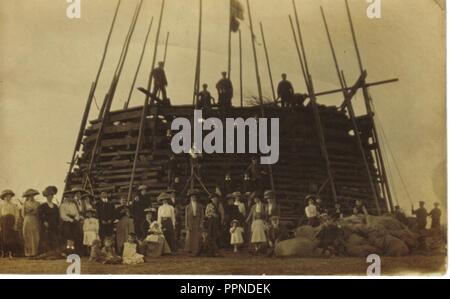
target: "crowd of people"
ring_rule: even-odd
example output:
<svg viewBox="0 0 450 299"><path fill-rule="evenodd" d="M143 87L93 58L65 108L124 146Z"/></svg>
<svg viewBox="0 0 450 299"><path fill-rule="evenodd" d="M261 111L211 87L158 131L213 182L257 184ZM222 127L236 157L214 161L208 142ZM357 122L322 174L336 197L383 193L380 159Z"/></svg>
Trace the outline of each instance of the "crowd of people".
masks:
<svg viewBox="0 0 450 299"><path fill-rule="evenodd" d="M22 195L25 201L16 200L13 190L3 190L0 195L0 246L2 257L23 256L34 259L56 259L73 254L89 257L92 262L111 264L121 263L128 264L143 263L154 257L181 252L196 256L218 257L225 250L236 253L246 250L254 254L273 255L276 244L291 237L289 230L280 222L281 208L273 191L242 193L238 191L223 196L219 188L205 200L197 189L187 192L187 205L177 197L174 190L163 192L156 198L149 195L147 186L139 186L137 195L129 201L123 196L119 201L111 200L107 192L101 192L99 198L80 188L74 188L63 193L61 205L56 201L55 196L58 192L57 187L49 186L42 193L46 200L42 203L35 199L41 193L35 189L28 189ZM317 235L319 239L329 234L337 220L351 215L366 216L370 213L362 202L357 199L351 210L336 203L333 208L323 206L320 196L308 195L305 199L304 218L300 218L298 225L322 226L323 230ZM417 217L417 229L425 229L428 216L432 218L432 229L440 226L441 212L437 203L430 213L426 211L424 202L420 202L420 208L411 212ZM406 224L408 218L397 205L392 215Z"/></svg>

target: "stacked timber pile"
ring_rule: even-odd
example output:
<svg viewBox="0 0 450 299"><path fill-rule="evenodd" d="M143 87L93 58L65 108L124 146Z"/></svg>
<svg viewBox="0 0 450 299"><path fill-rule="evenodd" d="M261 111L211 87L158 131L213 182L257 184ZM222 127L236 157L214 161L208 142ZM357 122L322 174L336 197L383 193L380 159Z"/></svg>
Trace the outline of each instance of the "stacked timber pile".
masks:
<svg viewBox="0 0 450 299"><path fill-rule="evenodd" d="M326 206L332 207L334 202L328 178L326 164L321 152L313 115L309 106L287 110L275 107L265 109L266 118L280 118L280 156L277 164L272 165L274 187L282 207L282 221L295 225L303 212L304 198L307 194L319 192L322 185L321 196ZM77 160L75 169L69 176L69 187L84 185L97 195L102 191L111 192L113 198L126 197L128 193L138 137L142 106L130 109L111 112L101 135L100 145L90 166L91 156L101 125L101 120L93 120L84 132L83 153ZM356 140L351 131L351 123L346 114L335 107L319 106L326 143L339 202L344 206L350 207L356 199L362 200L370 212L376 213L374 202L371 196L368 178ZM193 118L193 106L173 106L171 107L151 107L146 119L143 143L137 161L132 195L136 192L138 185L147 185L152 196L156 196L168 188L167 165L172 152L170 145L172 133L170 129L172 120L176 117ZM216 186L223 186L226 173L230 174L235 189L246 191L244 174L251 162L251 154L204 154L200 162L200 176L206 187L212 192ZM191 174L189 154L175 155L179 184L176 188L180 193ZM233 108L227 115L221 115L217 109L204 114L203 118L212 117L249 118L261 114L258 107ZM366 148L373 179L378 180L367 141ZM269 177L265 176L265 188L270 189ZM382 210L386 210L385 202L381 199ZM201 189L197 181L195 187ZM264 171L267 166L260 166Z"/></svg>

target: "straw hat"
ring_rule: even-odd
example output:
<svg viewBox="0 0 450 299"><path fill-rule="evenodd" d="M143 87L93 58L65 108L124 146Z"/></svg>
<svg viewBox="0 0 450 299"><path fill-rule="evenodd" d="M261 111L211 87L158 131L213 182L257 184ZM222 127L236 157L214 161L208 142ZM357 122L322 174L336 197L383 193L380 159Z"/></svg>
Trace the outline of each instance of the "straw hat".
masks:
<svg viewBox="0 0 450 299"><path fill-rule="evenodd" d="M171 197L168 193L164 192L163 192L157 197L157 201L159 202L162 202L164 200L170 200L171 198Z"/></svg>
<svg viewBox="0 0 450 299"><path fill-rule="evenodd" d="M39 191L38 191L34 189L31 188L27 190L23 193L22 197L28 197L35 196L40 194Z"/></svg>
<svg viewBox="0 0 450 299"><path fill-rule="evenodd" d="M56 195L58 191L57 187L55 186L47 186L42 192L42 194L43 196Z"/></svg>
<svg viewBox="0 0 450 299"><path fill-rule="evenodd" d="M232 224L237 223L238 226L240 226L240 222L236 219L235 219L231 221L231 225L234 225Z"/></svg>
<svg viewBox="0 0 450 299"><path fill-rule="evenodd" d="M242 197L242 193L239 191L235 191L237 192L233 192L231 195L234 197Z"/></svg>
<svg viewBox="0 0 450 299"><path fill-rule="evenodd" d="M71 190L64 192L64 195L67 195L77 193L87 193L87 191L80 187L73 187Z"/></svg>
<svg viewBox="0 0 450 299"><path fill-rule="evenodd" d="M2 191L0 195L0 198L3 199L4 199L4 197L8 195L15 196L15 194L12 190L8 189L6 189Z"/></svg>
<svg viewBox="0 0 450 299"><path fill-rule="evenodd" d="M146 190L149 188L145 185L140 185L138 188L139 191Z"/></svg>
<svg viewBox="0 0 450 299"><path fill-rule="evenodd" d="M272 190L266 190L264 193L264 197L265 199L269 198L273 198L275 194L274 193Z"/></svg>
<svg viewBox="0 0 450 299"><path fill-rule="evenodd" d="M144 209L144 211L146 214L151 213L157 212L156 211L156 209L151 207L149 208Z"/></svg>
<svg viewBox="0 0 450 299"><path fill-rule="evenodd" d="M310 194L305 197L305 201L309 201L311 199L315 200L317 197L317 196L313 194Z"/></svg>
<svg viewBox="0 0 450 299"><path fill-rule="evenodd" d="M191 190L189 190L187 194L189 197L194 195L198 195L200 194L199 190L195 189Z"/></svg>

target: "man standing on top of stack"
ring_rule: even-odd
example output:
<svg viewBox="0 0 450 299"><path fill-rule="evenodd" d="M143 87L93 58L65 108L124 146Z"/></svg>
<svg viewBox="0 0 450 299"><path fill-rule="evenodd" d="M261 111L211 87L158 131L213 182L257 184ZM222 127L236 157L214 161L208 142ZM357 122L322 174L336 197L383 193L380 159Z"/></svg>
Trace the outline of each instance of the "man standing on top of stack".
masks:
<svg viewBox="0 0 450 299"><path fill-rule="evenodd" d="M417 230L422 231L420 230L425 230L427 225L427 217L428 213L425 207L425 203L424 201L420 201L419 203L419 207L418 209L414 209L414 205L412 205L412 214L415 215L416 215L416 226Z"/></svg>
<svg viewBox="0 0 450 299"><path fill-rule="evenodd" d="M278 98L279 99L281 99L281 107L284 108L289 108L291 105L291 100L294 94L294 90L293 86L290 81L287 80L287 76L284 72L281 76L282 76L282 81L279 82L277 90Z"/></svg>
<svg viewBox="0 0 450 299"><path fill-rule="evenodd" d="M154 82L153 85L153 94L156 98L158 96L158 92L161 91L162 95L162 99L163 101L167 100L167 95L166 88L168 84L166 76L164 69L164 61L163 63L162 61L158 63L158 67L153 70L152 74Z"/></svg>
<svg viewBox="0 0 450 299"><path fill-rule="evenodd" d="M218 93L218 104L220 109L222 110L226 110L227 108L231 108L232 104L233 92L233 86L231 81L227 76L227 72L223 71L225 72L222 72L222 79L220 79L216 85L216 86Z"/></svg>
<svg viewBox="0 0 450 299"><path fill-rule="evenodd" d="M197 107L200 109L210 110L211 109L214 102L214 100L209 91L208 90L208 85L206 84L204 84L202 85L203 89L202 91L198 93L198 100Z"/></svg>

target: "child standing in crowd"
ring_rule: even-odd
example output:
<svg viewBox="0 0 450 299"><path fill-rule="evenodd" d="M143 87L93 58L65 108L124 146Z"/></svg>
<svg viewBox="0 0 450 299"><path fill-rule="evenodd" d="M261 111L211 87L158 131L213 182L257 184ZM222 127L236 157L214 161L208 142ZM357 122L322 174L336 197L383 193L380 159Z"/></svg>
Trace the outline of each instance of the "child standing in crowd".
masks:
<svg viewBox="0 0 450 299"><path fill-rule="evenodd" d="M98 219L94 217L94 212L96 212L92 209L88 209L85 214L87 218L84 220L83 227L83 245L87 247L87 250L91 250L90 249L92 245L95 240L99 239L99 223ZM86 251L89 252L91 251Z"/></svg>
<svg viewBox="0 0 450 299"><path fill-rule="evenodd" d="M123 253L122 260L123 264L139 264L144 263L144 255L137 253L138 244L136 235L134 233L130 233L128 236L128 240L124 243L123 248Z"/></svg>
<svg viewBox="0 0 450 299"><path fill-rule="evenodd" d="M104 246L102 250L102 254L104 255L104 259L103 263L106 264L117 264L121 263L121 257L116 255L116 251L115 251L113 239L110 237L105 237L104 244Z"/></svg>
<svg viewBox="0 0 450 299"><path fill-rule="evenodd" d="M251 243L254 244L255 252L257 255L261 249L261 245L267 242L266 231L265 223L264 222L260 213L257 213L252 223L251 228L252 235L251 236Z"/></svg>
<svg viewBox="0 0 450 299"><path fill-rule="evenodd" d="M233 220L231 223L230 233L231 237L230 245L234 246L234 252L237 253L238 251L238 247L242 245L244 243L243 236L244 230L240 225L239 221L237 220Z"/></svg>

